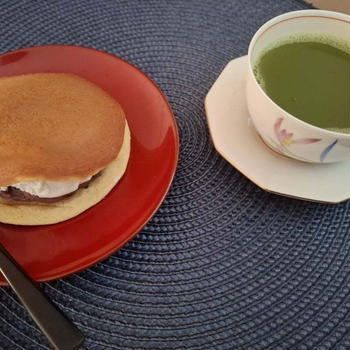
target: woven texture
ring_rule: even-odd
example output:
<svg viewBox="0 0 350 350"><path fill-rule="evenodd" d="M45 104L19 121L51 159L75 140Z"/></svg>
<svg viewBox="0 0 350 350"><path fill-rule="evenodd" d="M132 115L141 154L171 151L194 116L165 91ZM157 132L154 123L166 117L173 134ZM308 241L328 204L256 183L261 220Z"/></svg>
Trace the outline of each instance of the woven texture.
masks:
<svg viewBox="0 0 350 350"><path fill-rule="evenodd" d="M111 257L91 268L67 278L42 285L45 292L86 335L85 349L162 350L178 349L311 350L345 350L350 348L350 316L349 201L338 205L319 204L289 199L266 193L247 179L216 153L209 135L203 105L205 95L227 62L246 53L250 38L261 24L272 17L287 11L308 8L303 2L295 0L147 0L5 1L0 2L0 51L4 52L18 48L44 44L74 44L96 48L118 55L140 68L156 82L168 98L178 122L181 147L178 169L169 194L151 221L131 242ZM0 290L0 349L51 349L48 344L11 291L3 286Z"/></svg>

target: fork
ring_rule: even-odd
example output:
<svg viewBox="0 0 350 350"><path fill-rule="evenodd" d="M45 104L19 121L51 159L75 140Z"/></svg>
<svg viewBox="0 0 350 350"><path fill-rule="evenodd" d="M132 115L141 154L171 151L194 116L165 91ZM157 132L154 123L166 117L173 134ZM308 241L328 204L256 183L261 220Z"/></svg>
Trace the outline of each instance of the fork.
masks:
<svg viewBox="0 0 350 350"><path fill-rule="evenodd" d="M83 343L84 337L75 325L69 320L55 307L53 303L46 298L42 292L3 246L0 242L0 271L14 291L35 322L52 345L57 350L77 350Z"/></svg>

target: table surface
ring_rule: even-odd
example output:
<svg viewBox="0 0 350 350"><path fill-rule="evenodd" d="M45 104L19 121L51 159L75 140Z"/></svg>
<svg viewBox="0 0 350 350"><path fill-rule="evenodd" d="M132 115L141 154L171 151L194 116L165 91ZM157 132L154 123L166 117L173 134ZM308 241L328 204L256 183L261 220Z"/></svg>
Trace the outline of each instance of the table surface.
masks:
<svg viewBox="0 0 350 350"><path fill-rule="evenodd" d="M331 0L333 1L327 0L307 0L308 3L310 3L317 8L325 10L335 11L344 13L350 15L350 2L346 0Z"/></svg>
<svg viewBox="0 0 350 350"><path fill-rule="evenodd" d="M1 1L0 53L18 48L46 44L71 44L92 47L120 56L138 67L155 81L169 100L178 124L180 137L180 156L176 176L167 197L153 218L135 238L111 257L84 271L58 281L42 284L43 290L86 335L85 349L164 350L178 349L311 350L344 350L350 348L350 285L349 232L350 220L349 201L335 205L313 203L282 197L264 192L231 166L215 151L208 132L203 103L205 95L225 65L234 58L246 54L250 38L265 21L286 11L311 8L300 0L160 0L138 1L87 0L42 2L22 0L14 2ZM0 287L0 349L50 349L48 344L11 291L5 287Z"/></svg>

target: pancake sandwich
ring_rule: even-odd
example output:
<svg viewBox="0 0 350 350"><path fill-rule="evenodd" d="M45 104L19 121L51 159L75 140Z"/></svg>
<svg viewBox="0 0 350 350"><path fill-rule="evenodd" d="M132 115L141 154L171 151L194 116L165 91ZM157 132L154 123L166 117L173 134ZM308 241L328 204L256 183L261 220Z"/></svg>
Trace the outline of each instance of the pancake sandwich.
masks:
<svg viewBox="0 0 350 350"><path fill-rule="evenodd" d="M21 225L39 225L56 223L76 216L100 201L109 193L123 175L126 169L130 152L130 133L124 112L116 100L103 90L91 82L72 74L54 73L38 73L0 78L0 222Z"/></svg>

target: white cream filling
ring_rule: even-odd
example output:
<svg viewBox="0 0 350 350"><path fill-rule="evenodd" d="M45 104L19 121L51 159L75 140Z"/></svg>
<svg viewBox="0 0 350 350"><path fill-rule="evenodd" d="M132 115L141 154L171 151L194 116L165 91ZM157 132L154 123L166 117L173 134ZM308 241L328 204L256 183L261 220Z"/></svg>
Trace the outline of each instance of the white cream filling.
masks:
<svg viewBox="0 0 350 350"><path fill-rule="evenodd" d="M80 184L90 180L92 176L88 177L79 181L66 181L62 182L52 181L40 181L22 182L16 183L10 186L35 196L43 198L53 198L62 196L68 194L77 190ZM3 187L0 186L0 191L5 191L9 188L7 186Z"/></svg>

